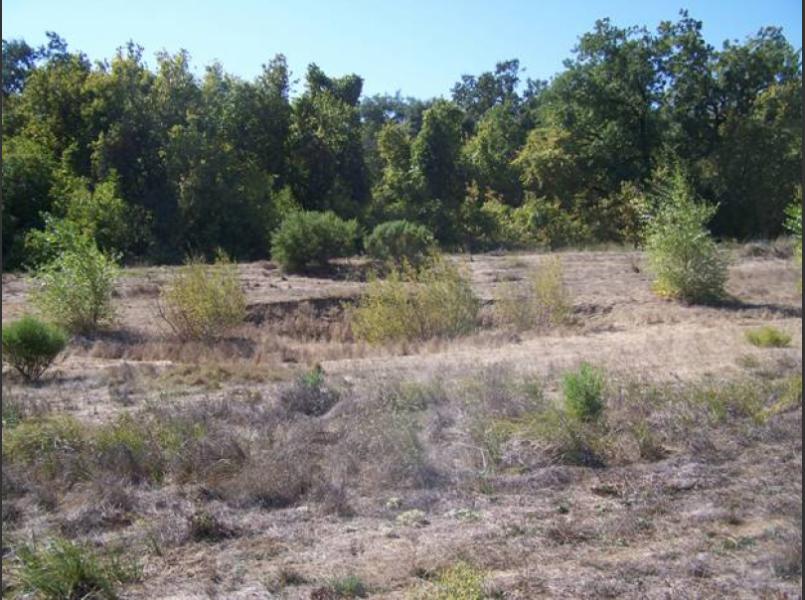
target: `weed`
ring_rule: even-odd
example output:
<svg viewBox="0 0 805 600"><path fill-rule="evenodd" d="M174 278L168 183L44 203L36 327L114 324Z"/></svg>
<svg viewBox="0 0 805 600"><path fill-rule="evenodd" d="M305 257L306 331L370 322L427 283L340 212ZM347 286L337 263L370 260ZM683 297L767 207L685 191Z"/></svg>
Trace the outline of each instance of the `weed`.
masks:
<svg viewBox="0 0 805 600"><path fill-rule="evenodd" d="M419 271L405 263L398 269L393 269L385 279L372 279L352 315L352 328L356 336L371 343L379 343L397 340L421 340L442 336L451 337L468 333L476 326L481 303L473 292L469 282L449 260L434 255Z"/></svg>
<svg viewBox="0 0 805 600"><path fill-rule="evenodd" d="M748 342L754 346L766 348L773 347L775 348L786 347L790 344L792 337L788 334L770 326L764 326L759 328L745 331L745 336Z"/></svg>
<svg viewBox="0 0 805 600"><path fill-rule="evenodd" d="M518 293L515 284L503 286L502 291L496 302L495 307L499 321L512 325L521 330L558 325L566 321L570 311L570 303L568 293L563 281L563 269L560 257L549 258L538 268L530 272L527 278L526 293Z"/></svg>
<svg viewBox="0 0 805 600"><path fill-rule="evenodd" d="M15 574L21 588L25 592L35 594L39 597L55 600L78 600L86 598L117 598L116 588L119 584L135 581L140 578L140 567L134 563L120 561L117 557L102 557L85 547L68 541L56 539L43 546L23 546L17 549L18 567Z"/></svg>
<svg viewBox="0 0 805 600"><path fill-rule="evenodd" d="M207 340L218 337L228 330L242 323L246 315L246 304L245 295L240 285L237 265L233 263L223 254L219 254L213 266L207 266L201 258L190 258L166 286L157 305L159 314L181 340Z"/></svg>

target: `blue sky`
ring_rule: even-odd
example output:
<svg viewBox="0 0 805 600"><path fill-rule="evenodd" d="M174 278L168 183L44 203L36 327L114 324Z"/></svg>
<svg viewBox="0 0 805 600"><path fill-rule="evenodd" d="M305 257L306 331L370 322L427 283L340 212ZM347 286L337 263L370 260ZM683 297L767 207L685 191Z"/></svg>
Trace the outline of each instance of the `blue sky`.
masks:
<svg viewBox="0 0 805 600"><path fill-rule="evenodd" d="M616 25L645 25L652 29L663 19L675 20L681 7L689 9L691 16L704 22L704 36L718 48L725 39L743 39L765 25L779 25L795 48L802 47L802 5L800 0L688 1L684 4L641 0L611 0L604 2L557 0L407 0L399 3L380 0L230 0L226 2L202 0L145 0L121 2L117 0L7 0L3 3L2 38L23 38L34 46L45 41L44 31L53 30L67 40L70 48L84 51L92 60L112 57L116 48L131 39L145 47L146 61L153 68L155 51L188 49L197 74L214 59L220 60L226 71L250 80L275 53L285 53L295 77L302 77L309 62L315 62L328 74L336 76L353 72L365 78L364 94L401 92L416 97L448 96L451 86L464 73L476 74L493 68L498 60L519 57L528 77L546 79L558 72L580 35L590 30L597 18L610 17Z"/></svg>

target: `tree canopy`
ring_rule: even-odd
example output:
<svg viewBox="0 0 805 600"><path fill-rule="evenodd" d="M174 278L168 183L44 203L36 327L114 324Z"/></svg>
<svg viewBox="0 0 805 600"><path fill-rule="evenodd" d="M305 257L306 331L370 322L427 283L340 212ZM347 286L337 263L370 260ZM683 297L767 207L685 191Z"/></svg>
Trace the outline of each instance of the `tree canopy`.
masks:
<svg viewBox="0 0 805 600"><path fill-rule="evenodd" d="M332 211L342 219L356 219L366 232L381 222L403 219L426 226L443 246L478 248L510 244L633 240L637 211L652 208L647 199L659 171L672 165L684 171L695 193L716 209L711 228L717 236L744 239L783 234L786 208L802 191L802 56L775 27L766 27L744 40L715 48L702 37L702 24L683 10L676 22L662 22L655 28L621 27L604 18L580 38L561 71L548 81L525 78L518 58L499 61L490 72L461 75L446 99L403 98L400 94L365 97L360 75L331 76L311 63L296 94L285 56L270 58L254 81L244 81L212 63L200 77L192 72L188 52L158 53L153 71L143 63L144 49L132 41L118 49L111 60L92 63L52 31L37 48L22 40L3 40L3 267L16 268L34 261L36 240L63 220L130 261L175 262L192 253L213 256L219 248L238 260L268 257L271 237L286 216L295 211Z"/></svg>

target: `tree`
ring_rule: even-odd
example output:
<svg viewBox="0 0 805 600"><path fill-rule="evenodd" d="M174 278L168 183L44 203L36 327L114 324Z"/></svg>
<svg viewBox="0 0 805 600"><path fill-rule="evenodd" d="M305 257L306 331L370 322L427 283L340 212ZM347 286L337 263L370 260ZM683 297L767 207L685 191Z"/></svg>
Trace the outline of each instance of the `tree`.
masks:
<svg viewBox="0 0 805 600"><path fill-rule="evenodd" d="M411 147L412 165L414 175L421 178L426 196L424 204L417 207L417 220L427 225L439 240L454 244L457 240L457 226L458 210L463 199L466 184L461 157L461 150L463 139L461 125L464 113L454 104L440 99L424 113L422 128L413 142Z"/></svg>

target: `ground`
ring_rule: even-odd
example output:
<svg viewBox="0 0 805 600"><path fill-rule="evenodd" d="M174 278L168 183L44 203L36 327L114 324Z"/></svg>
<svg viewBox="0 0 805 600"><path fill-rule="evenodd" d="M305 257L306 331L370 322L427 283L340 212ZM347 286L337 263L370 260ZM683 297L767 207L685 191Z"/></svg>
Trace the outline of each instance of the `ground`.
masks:
<svg viewBox="0 0 805 600"><path fill-rule="evenodd" d="M67 413L89 428L104 428L129 413L142 422L201 424L206 437L164 467L164 478L135 477L134 461L95 464L82 476L38 478L4 461L4 568L14 578L16 545L57 536L90 544L101 552L122 549L141 566L141 576L118 587L124 598L338 598L353 592L379 598L717 598L801 598L801 394L792 402L790 388L802 366L802 312L796 265L768 248L736 247L727 286L731 299L716 306L689 306L654 296L641 253L617 251L559 253L573 314L562 326L518 332L495 322L495 304L501 286L516 284L548 258L543 253L455 256L483 303L483 327L470 336L375 347L354 340L347 323L350 306L366 286L364 263L344 260L329 276L286 276L268 262L239 265L248 303L248 323L216 343L180 343L158 318L159 289L172 273L169 267L126 269L117 290L118 321L108 332L75 340L39 385L26 384L4 366L4 402L11 398L26 420ZM547 415L561 398L560 377L584 361L601 368L607 377L606 425L589 432L588 460L569 459L562 433L534 433L533 414ZM289 399L306 392L295 379L319 363L334 406L322 414L299 414L287 409ZM3 323L26 312L31 283L25 276L3 276ZM767 324L793 336L788 348L759 348L745 341L746 330ZM464 596L449 580L466 566ZM540 386L539 399L523 391L530 383ZM210 520L213 532L197 527L201 515Z"/></svg>

